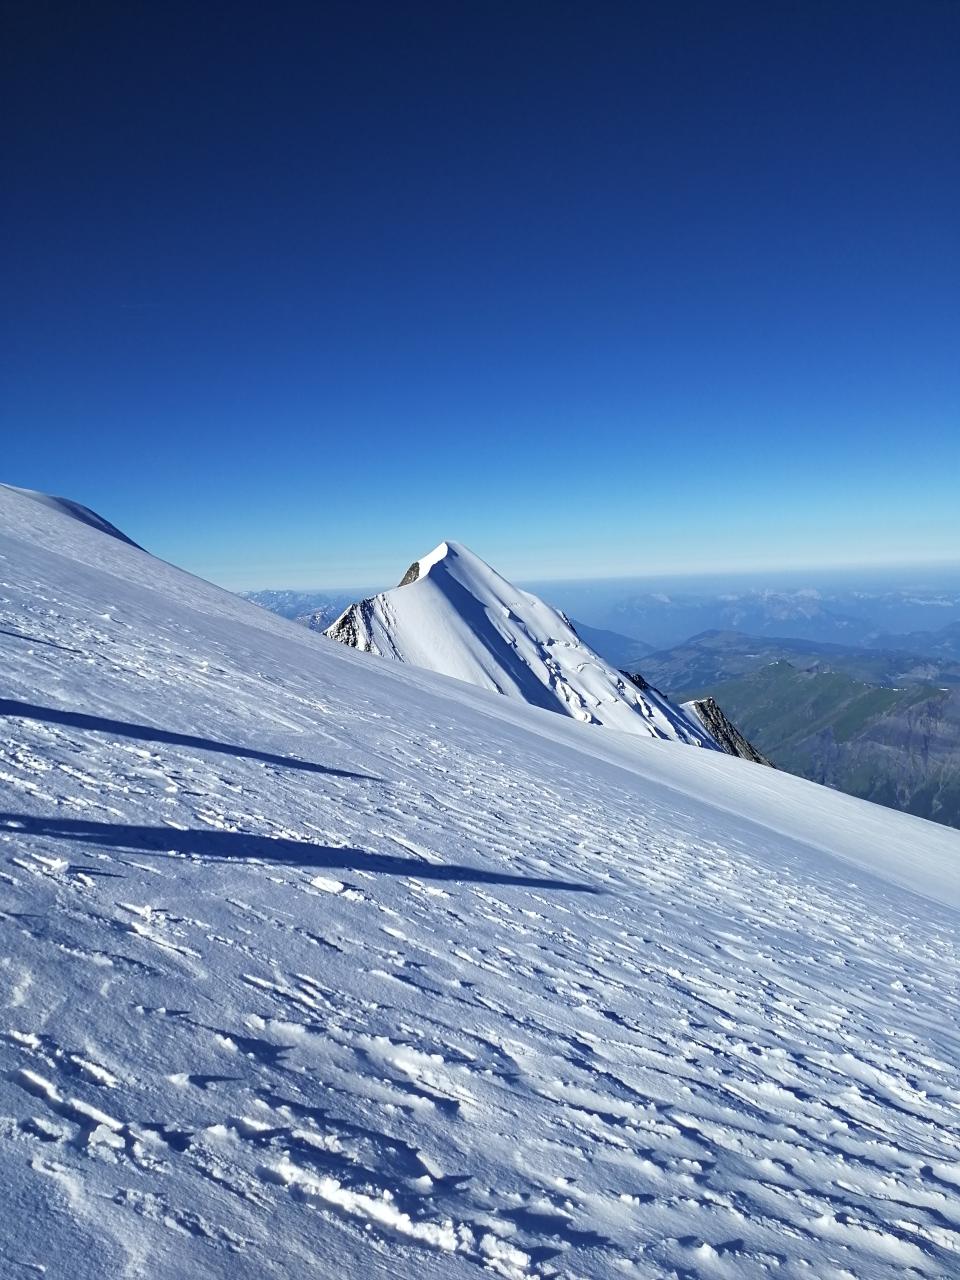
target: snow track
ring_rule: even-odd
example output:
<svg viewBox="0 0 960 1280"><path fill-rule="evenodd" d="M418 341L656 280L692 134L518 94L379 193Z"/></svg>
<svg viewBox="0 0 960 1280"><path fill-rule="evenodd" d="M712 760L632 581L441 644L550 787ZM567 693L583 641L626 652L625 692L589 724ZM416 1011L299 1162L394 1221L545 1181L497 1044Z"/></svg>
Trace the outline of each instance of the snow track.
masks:
<svg viewBox="0 0 960 1280"><path fill-rule="evenodd" d="M960 1275L960 1033L956 834L719 754L604 730L354 653L204 585L62 514L0 489L0 796L0 974L0 1169L7 1198L0 1276L113 1277L399 1276L821 1278Z"/></svg>

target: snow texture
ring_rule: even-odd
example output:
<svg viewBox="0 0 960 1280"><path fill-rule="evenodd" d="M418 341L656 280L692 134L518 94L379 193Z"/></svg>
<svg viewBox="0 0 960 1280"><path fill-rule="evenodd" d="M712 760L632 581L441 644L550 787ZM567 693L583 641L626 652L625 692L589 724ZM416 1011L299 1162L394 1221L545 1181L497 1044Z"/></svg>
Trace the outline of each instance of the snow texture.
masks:
<svg viewBox="0 0 960 1280"><path fill-rule="evenodd" d="M719 753L596 727L398 663L377 662L184 574L63 511L0 488L0 788L0 972L0 1176L4 1190L0 1275L54 1280L507 1277L863 1280L960 1275L959 834Z"/></svg>
<svg viewBox="0 0 960 1280"><path fill-rule="evenodd" d="M463 545L445 541L426 556L412 564L398 587L349 607L327 630L327 635L357 649L440 673L588 723L607 725L629 732L718 749L699 719L651 689L642 691L583 642L565 617L538 598L513 586Z"/></svg>

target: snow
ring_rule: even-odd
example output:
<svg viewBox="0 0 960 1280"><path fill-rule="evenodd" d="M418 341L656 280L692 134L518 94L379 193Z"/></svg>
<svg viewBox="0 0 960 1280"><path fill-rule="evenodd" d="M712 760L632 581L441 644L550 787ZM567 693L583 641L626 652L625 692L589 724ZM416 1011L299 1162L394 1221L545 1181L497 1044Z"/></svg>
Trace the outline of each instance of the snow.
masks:
<svg viewBox="0 0 960 1280"><path fill-rule="evenodd" d="M0 485L1 488L17 493L53 510L58 511L132 545L137 545L113 525L95 512L74 501L28 489L4 485Z"/></svg>
<svg viewBox="0 0 960 1280"><path fill-rule="evenodd" d="M0 1175L5 1192L0 1275L67 1278L456 1277L946 1277L960 1273L959 835L717 752L593 726L454 680L352 651L188 576L63 511L0 488L0 788L0 972Z"/></svg>
<svg viewBox="0 0 960 1280"><path fill-rule="evenodd" d="M516 588L462 544L446 541L411 566L401 586L349 607L327 630L328 635L365 652L440 673L591 724L612 726L623 731L717 749L717 745L698 719L649 688L642 691L585 644L563 615L532 594Z"/></svg>

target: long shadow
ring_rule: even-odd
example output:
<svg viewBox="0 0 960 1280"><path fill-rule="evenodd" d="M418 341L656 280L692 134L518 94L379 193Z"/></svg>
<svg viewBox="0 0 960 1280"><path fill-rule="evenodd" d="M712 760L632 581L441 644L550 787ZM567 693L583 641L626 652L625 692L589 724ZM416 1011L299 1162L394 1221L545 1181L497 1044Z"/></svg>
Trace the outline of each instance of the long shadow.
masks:
<svg viewBox="0 0 960 1280"><path fill-rule="evenodd" d="M211 739L169 731L151 726L114 720L88 714L41 706L8 699L0 699L0 716L13 716L60 724L70 727L140 740L181 746L251 759L281 767L361 780L377 781L372 776L344 770Z"/></svg>
<svg viewBox="0 0 960 1280"><path fill-rule="evenodd" d="M583 882L513 875L466 865L429 863L421 860L374 853L351 847L339 848L281 837L270 837L231 832L140 826L0 812L0 833L35 836L89 843L98 847L131 850L162 855L192 855L216 861L262 861L311 869L335 869L414 877L425 880L465 882L535 889L593 893L601 891Z"/></svg>
<svg viewBox="0 0 960 1280"><path fill-rule="evenodd" d="M56 642L6 628L0 628L0 635L4 635L23 640L33 644L39 644L54 648L62 651L79 654L82 650L60 644Z"/></svg>

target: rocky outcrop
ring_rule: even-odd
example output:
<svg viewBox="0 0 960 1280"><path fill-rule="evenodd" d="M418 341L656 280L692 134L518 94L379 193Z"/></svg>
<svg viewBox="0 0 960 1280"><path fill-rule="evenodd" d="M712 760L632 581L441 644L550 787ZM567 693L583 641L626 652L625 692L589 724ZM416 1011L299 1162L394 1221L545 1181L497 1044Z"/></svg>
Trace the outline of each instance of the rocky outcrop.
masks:
<svg viewBox="0 0 960 1280"><path fill-rule="evenodd" d="M776 767L747 740L732 721L728 718L714 698L708 697L683 703L684 708L695 715L711 735L728 754L771 767Z"/></svg>
<svg viewBox="0 0 960 1280"><path fill-rule="evenodd" d="M328 637L350 647L381 656L381 651L372 640L370 623L375 607L375 602L372 597L351 605L332 623L326 628L325 633Z"/></svg>
<svg viewBox="0 0 960 1280"><path fill-rule="evenodd" d="M687 714L697 720L725 753L771 767L776 767L745 738L712 697L688 701L680 704ZM652 685L641 673L623 671L624 675L642 690L652 692L662 699L668 699L666 695Z"/></svg>
<svg viewBox="0 0 960 1280"><path fill-rule="evenodd" d="M408 585L418 580L421 572L420 561L416 559L410 566L397 586L401 587Z"/></svg>

